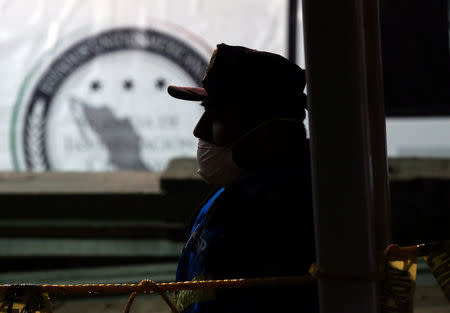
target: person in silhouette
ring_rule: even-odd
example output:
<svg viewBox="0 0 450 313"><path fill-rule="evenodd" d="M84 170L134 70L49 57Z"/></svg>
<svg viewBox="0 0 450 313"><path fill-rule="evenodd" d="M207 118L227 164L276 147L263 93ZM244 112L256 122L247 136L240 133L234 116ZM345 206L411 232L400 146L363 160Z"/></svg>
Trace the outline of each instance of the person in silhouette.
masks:
<svg viewBox="0 0 450 313"><path fill-rule="evenodd" d="M309 266L315 261L312 198L309 156L309 145L304 124L306 104L304 70L279 55L238 46L219 44L213 54L202 83L203 87L190 87L168 86L168 93L175 98L194 101L200 101L205 110L194 130L194 136L199 139L197 152L198 174L217 188L200 206L194 216L189 229L189 237L180 256L176 277L177 281L212 279L247 278L304 275L308 274ZM227 290L187 291L178 292L175 299L176 306L183 313L200 312L318 312L318 300L316 286L278 286Z"/></svg>

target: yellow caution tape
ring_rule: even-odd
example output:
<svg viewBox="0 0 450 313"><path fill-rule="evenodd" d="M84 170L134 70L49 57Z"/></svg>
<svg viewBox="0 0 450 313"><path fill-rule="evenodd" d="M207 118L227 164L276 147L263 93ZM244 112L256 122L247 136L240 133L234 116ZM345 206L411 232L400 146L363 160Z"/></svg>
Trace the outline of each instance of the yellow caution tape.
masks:
<svg viewBox="0 0 450 313"><path fill-rule="evenodd" d="M400 260L390 260L386 262L384 272L385 270L385 279L382 283L381 310L384 313L413 313L413 301L415 286L417 267L416 258Z"/></svg>
<svg viewBox="0 0 450 313"><path fill-rule="evenodd" d="M47 293L42 293L39 287L33 286L21 286L19 287L12 287L7 290L0 292L0 312L11 313L19 313L23 312L32 313L52 313L52 308L51 303L49 297Z"/></svg>
<svg viewBox="0 0 450 313"><path fill-rule="evenodd" d="M131 305L137 293L157 293L161 295L174 313L178 312L176 306L170 301L165 292L170 291L215 289L222 288L238 288L260 286L300 285L313 283L317 278L345 280L382 280L383 287L382 298L382 313L412 313L412 300L415 288L416 273L417 269L416 258L420 256L426 256L426 260L449 301L450 301L450 240L438 244L401 247L397 245L389 245L384 254L384 269L379 272L371 273L330 273L322 270L314 263L309 271L311 275L299 276L253 278L189 281L184 282L156 283L150 280L144 280L137 284L94 284L72 285L0 285L0 312L15 313L25 312L32 313L51 313L51 304L47 294L131 294L130 299L124 311L129 312ZM194 293L182 293L187 300L194 298ZM179 305L180 310L184 307Z"/></svg>
<svg viewBox="0 0 450 313"><path fill-rule="evenodd" d="M429 266L431 271L435 277L437 281L450 303L450 240L448 241L444 241L437 244L432 248L428 256L425 257L425 260Z"/></svg>

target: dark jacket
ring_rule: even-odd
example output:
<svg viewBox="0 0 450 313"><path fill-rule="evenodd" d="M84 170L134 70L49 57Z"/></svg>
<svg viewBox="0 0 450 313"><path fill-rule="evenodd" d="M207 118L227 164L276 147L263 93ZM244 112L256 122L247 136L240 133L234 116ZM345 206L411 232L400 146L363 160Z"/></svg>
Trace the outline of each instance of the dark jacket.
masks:
<svg viewBox="0 0 450 313"><path fill-rule="evenodd" d="M314 243L313 217L309 162L301 162L299 166L279 166L254 170L234 182L230 187L220 190L203 205L192 226L190 236L181 255L177 272L177 281L191 280L307 275L309 267L315 260ZM265 287L197 292L185 291L178 293L176 301L179 309L186 313L195 312L318 312L317 286L313 285L294 287Z"/></svg>

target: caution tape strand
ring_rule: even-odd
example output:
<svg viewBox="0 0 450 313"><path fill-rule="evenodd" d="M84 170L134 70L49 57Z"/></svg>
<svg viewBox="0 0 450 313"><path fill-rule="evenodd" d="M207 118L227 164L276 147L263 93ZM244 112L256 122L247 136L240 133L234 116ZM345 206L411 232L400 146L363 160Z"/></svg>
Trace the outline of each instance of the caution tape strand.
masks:
<svg viewBox="0 0 450 313"><path fill-rule="evenodd" d="M89 284L67 285L30 285L18 284L0 285L0 292L14 288L21 288L29 286L38 287L43 292L54 294L129 294L133 292L140 293L155 293L171 291L190 290L210 288L216 289L227 288L235 288L261 286L307 284L312 282L316 279L308 274L304 276L271 277L261 278L249 278L233 279L215 280L193 281L159 283L155 283L150 280L144 280L137 284Z"/></svg>
<svg viewBox="0 0 450 313"><path fill-rule="evenodd" d="M146 279L138 283L124 284L88 284L66 285L54 285L46 284L42 285L20 284L16 284L0 285L0 293L29 288L34 288L42 293L67 295L84 294L131 294L123 312L129 313L131 306L135 299L138 293L156 293L160 295L169 307L173 313L179 313L176 307L170 300L165 292L171 292L185 290L212 289L237 288L264 286L310 285L319 279L358 280L385 280L386 278L384 271L379 272L359 273L348 273L344 272L338 273L328 272L321 269L314 263L310 269L310 275L277 277L227 279L219 280L210 280L157 283L151 280ZM429 244L406 247L401 247L397 245L389 245L382 255L385 263L391 260L405 260L427 255L434 244Z"/></svg>
<svg viewBox="0 0 450 313"><path fill-rule="evenodd" d="M235 288L261 286L288 285L309 284L313 282L318 278L327 278L323 272L317 271L314 275L296 276L253 278L246 278L215 280L172 282L156 283L150 280L143 280L139 283L125 284L88 284L66 285L52 285L48 284L40 285L32 285L16 284L0 285L0 292L13 288L22 288L26 286L32 286L39 287L41 291L53 294L129 294L134 292L139 293L155 293L173 291L203 289ZM421 245L405 247L400 247L397 245L390 245L384 253L384 257L390 259L418 257L427 255L431 245ZM354 274L346 273L342 273L335 278L342 279L355 279L353 276L359 279L364 279L364 273ZM369 273L368 280L373 280L374 273Z"/></svg>

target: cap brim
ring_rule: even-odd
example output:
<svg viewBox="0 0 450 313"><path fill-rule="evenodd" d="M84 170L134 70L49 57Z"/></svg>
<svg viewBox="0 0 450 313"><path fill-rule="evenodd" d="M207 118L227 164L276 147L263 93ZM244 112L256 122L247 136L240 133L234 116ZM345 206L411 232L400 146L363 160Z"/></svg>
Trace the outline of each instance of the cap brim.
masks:
<svg viewBox="0 0 450 313"><path fill-rule="evenodd" d="M168 86L168 93L173 97L184 100L195 101L202 101L207 99L208 95L205 89L200 87L184 87L174 86L170 85L172 86Z"/></svg>

